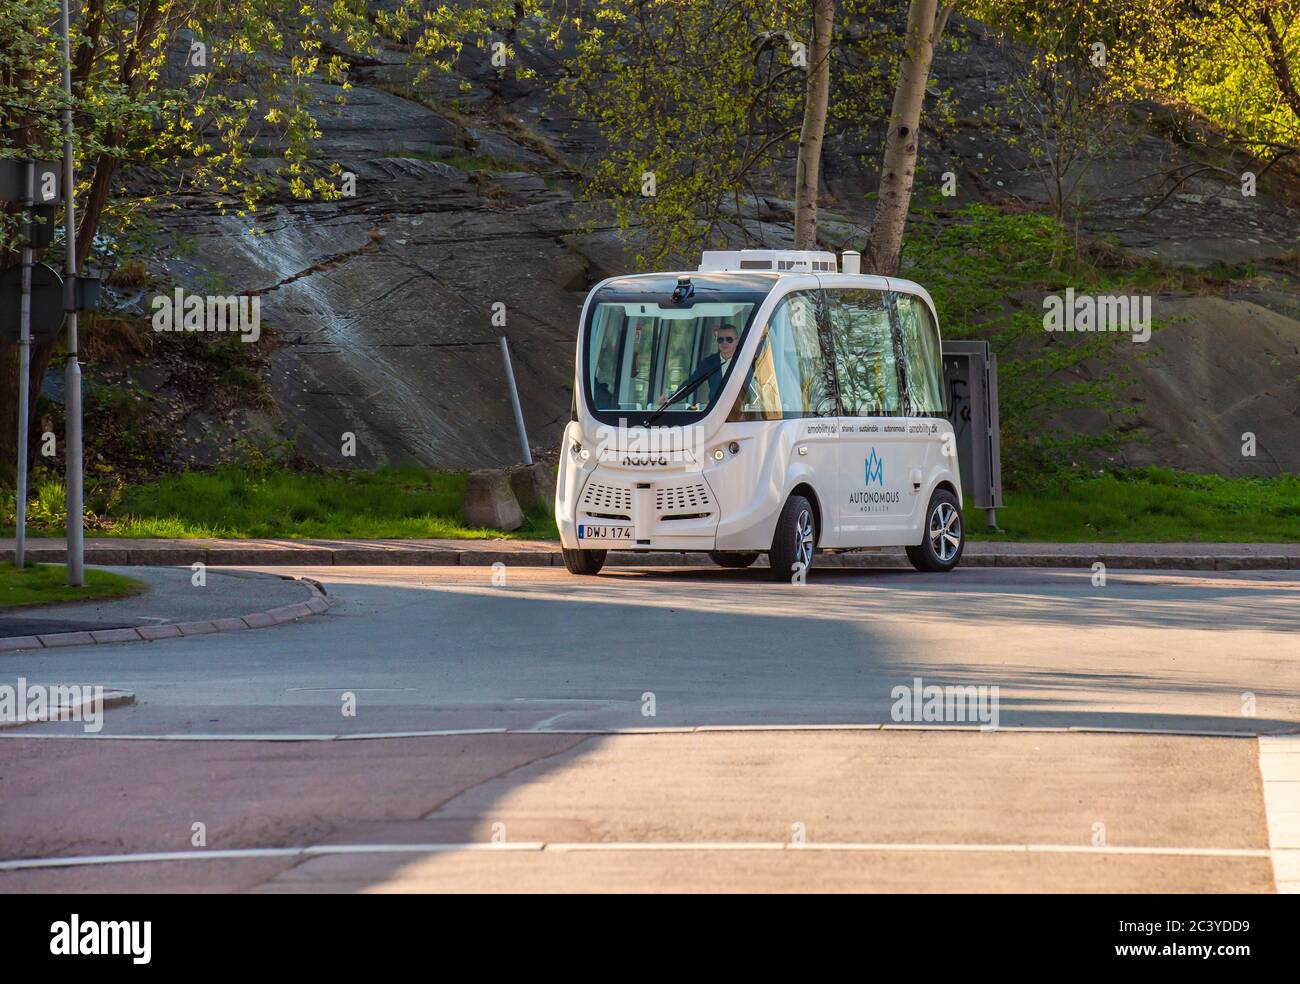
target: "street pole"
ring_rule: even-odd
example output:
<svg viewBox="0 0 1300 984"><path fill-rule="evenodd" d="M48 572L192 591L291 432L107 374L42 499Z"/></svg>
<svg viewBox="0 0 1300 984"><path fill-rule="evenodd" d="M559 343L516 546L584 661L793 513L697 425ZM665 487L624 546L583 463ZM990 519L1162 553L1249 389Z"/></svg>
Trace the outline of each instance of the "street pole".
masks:
<svg viewBox="0 0 1300 984"><path fill-rule="evenodd" d="M81 372L78 357L78 318L75 300L77 277L75 198L71 64L69 20L69 0L62 0L60 25L63 51L63 84L66 102L63 114L63 176L65 207L66 275L65 284L65 310L67 314L67 358L65 369L67 533L66 562L68 585L84 586L82 411Z"/></svg>
<svg viewBox="0 0 1300 984"><path fill-rule="evenodd" d="M18 409L15 565L19 569L25 566L25 530L27 487L28 415L31 333L32 248L30 244L35 188L35 163L29 159L25 164L23 207L24 211L23 242L21 253L20 354Z"/></svg>
<svg viewBox="0 0 1300 984"><path fill-rule="evenodd" d="M528 466L533 464L518 392L512 367L506 335L501 335L500 344L515 418L523 455L523 463Z"/></svg>

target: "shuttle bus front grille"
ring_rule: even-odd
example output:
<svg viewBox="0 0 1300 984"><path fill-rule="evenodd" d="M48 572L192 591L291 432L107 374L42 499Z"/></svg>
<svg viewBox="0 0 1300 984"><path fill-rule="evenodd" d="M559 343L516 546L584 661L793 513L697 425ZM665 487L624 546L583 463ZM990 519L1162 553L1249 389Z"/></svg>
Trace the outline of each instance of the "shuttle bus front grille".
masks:
<svg viewBox="0 0 1300 984"><path fill-rule="evenodd" d="M627 487L589 482L583 492L581 504L589 510L597 509L606 512L630 513L632 506L632 490Z"/></svg>
<svg viewBox="0 0 1300 984"><path fill-rule="evenodd" d="M657 513L674 512L686 510L697 512L712 505L711 497L707 488L703 483L671 487L660 487L655 490L655 508Z"/></svg>

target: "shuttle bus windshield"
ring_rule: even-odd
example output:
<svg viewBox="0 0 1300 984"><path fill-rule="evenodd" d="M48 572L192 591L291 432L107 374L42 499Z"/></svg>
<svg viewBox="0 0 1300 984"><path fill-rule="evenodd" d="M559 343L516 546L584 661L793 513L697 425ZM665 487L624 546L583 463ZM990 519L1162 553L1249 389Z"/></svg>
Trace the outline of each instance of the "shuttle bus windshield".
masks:
<svg viewBox="0 0 1300 984"><path fill-rule="evenodd" d="M674 303L664 294L629 293L625 291L602 291L592 300L585 337L583 377L587 407L598 420L609 423L680 425L700 419L713 407L733 370L744 336L765 293L702 291L685 303Z"/></svg>

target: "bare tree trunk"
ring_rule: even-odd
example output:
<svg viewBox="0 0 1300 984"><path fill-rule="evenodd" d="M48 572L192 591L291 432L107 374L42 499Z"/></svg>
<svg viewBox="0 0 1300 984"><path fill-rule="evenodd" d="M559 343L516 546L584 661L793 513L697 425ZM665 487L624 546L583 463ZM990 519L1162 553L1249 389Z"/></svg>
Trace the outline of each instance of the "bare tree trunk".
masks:
<svg viewBox="0 0 1300 984"><path fill-rule="evenodd" d="M881 174L876 212L863 259L864 271L889 276L897 272L904 230L908 214L919 142L920 117L934 48L940 39L949 17L957 2L939 5L936 0L911 0L907 29L894 97Z"/></svg>
<svg viewBox="0 0 1300 984"><path fill-rule="evenodd" d="M1296 117L1300 120L1300 95L1288 61L1286 47L1273 20L1271 11L1265 7L1258 10L1258 18L1265 31L1268 49L1266 56L1266 60L1275 77L1285 101Z"/></svg>
<svg viewBox="0 0 1300 984"><path fill-rule="evenodd" d="M91 74L100 49L100 42L104 18L104 0L87 0L84 16L83 39L76 49L72 70L74 91L79 97L82 93Z"/></svg>
<svg viewBox="0 0 1300 984"><path fill-rule="evenodd" d="M830 57L835 5L834 0L813 0L813 29L803 122L800 134L795 193L795 249L815 249L817 242L817 205L822 147L828 111L830 80Z"/></svg>

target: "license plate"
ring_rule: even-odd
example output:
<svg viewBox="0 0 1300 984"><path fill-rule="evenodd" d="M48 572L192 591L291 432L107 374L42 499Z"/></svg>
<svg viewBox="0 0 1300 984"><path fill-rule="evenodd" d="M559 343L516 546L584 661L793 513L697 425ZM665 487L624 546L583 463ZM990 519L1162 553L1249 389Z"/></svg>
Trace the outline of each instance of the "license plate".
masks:
<svg viewBox="0 0 1300 984"><path fill-rule="evenodd" d="M628 526L578 524L578 539L613 540L632 540L632 527Z"/></svg>

